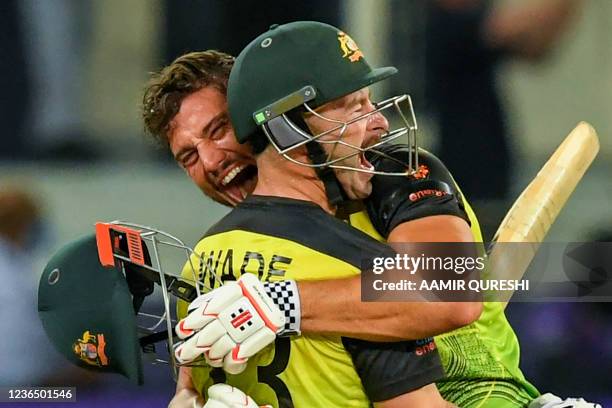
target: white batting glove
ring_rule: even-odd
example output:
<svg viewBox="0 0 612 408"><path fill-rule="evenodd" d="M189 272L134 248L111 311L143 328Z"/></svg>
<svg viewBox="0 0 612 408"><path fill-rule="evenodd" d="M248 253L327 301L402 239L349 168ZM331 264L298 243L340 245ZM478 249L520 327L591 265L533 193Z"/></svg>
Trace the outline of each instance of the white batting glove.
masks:
<svg viewBox="0 0 612 408"><path fill-rule="evenodd" d="M284 314L266 293L263 285L254 274L246 273L236 282L228 282L221 287L197 298L189 305L187 317L179 321L175 329L178 337L186 340L175 347L175 355L178 362L182 364L191 362L203 355L210 366L221 367L230 374L238 374L246 368L247 360L275 340L276 334L282 330L285 322Z"/></svg>
<svg viewBox="0 0 612 408"><path fill-rule="evenodd" d="M601 404L594 403L590 403L581 398L568 398L564 400L551 393L546 394L542 395L530 403L529 408L602 408Z"/></svg>
<svg viewBox="0 0 612 408"><path fill-rule="evenodd" d="M195 390L191 389L183 389L178 391L170 402L167 408L201 408L204 403L202 398Z"/></svg>
<svg viewBox="0 0 612 408"><path fill-rule="evenodd" d="M208 388L208 400L203 408L272 408L272 405L258 406L253 400L253 399L237 388L231 386L226 384L216 384Z"/></svg>

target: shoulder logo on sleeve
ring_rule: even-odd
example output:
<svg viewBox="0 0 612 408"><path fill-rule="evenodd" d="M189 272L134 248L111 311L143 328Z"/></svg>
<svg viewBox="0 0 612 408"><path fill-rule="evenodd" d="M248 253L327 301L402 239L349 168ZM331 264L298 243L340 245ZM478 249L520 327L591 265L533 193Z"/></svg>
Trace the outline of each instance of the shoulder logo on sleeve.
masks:
<svg viewBox="0 0 612 408"><path fill-rule="evenodd" d="M429 196L434 196L439 197L443 196L447 194L447 192L441 190L433 189L424 189L411 193L409 196L409 200L413 202L414 202Z"/></svg>
<svg viewBox="0 0 612 408"><path fill-rule="evenodd" d="M416 346L415 353L417 356L421 356L429 353L435 350L436 350L436 346L435 342L433 338L426 338L428 339L417 340L416 342Z"/></svg>
<svg viewBox="0 0 612 408"><path fill-rule="evenodd" d="M82 338L79 338L73 345L73 351L81 360L90 365L97 366L106 366L109 364L108 359L105 353L106 342L105 341L104 334L92 334L88 330L83 333Z"/></svg>
<svg viewBox="0 0 612 408"><path fill-rule="evenodd" d="M340 43L340 47L343 53L342 58L348 58L352 62L356 62L363 58L363 54L355 42L350 36L340 30L338 33L338 40Z"/></svg>

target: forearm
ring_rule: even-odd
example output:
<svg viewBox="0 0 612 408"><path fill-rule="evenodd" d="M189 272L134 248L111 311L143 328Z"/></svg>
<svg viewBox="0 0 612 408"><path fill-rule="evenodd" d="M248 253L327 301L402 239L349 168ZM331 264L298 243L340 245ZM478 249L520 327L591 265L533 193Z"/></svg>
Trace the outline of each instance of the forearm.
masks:
<svg viewBox="0 0 612 408"><path fill-rule="evenodd" d="M394 408L417 407L440 408L457 408L454 404L448 402L443 399L435 385L436 384L430 384L417 390L407 393L386 401L374 403L374 408Z"/></svg>
<svg viewBox="0 0 612 408"><path fill-rule="evenodd" d="M390 341L411 340L434 336L468 324L480 314L480 303L416 302L361 302L361 280L358 276L352 278L317 281L298 281L301 306L301 329L303 333L334 334L371 341Z"/></svg>
<svg viewBox="0 0 612 408"><path fill-rule="evenodd" d="M203 406L204 402L203 398L199 394L196 390L192 380L190 367L180 367L177 381L176 392L169 404L167 408L192 408L195 406ZM195 400L197 405L193 405Z"/></svg>
<svg viewBox="0 0 612 408"><path fill-rule="evenodd" d="M334 333L361 339L375 341L411 340L429 337L453 330L471 323L479 317L482 309L482 303L475 302L361 302L361 278L357 276L352 278L321 281L302 281L298 283L302 312L301 331L324 334ZM416 236L424 242L469 242L473 239L468 225L461 218L445 215L427 217L402 224L393 229L388 238L390 243L399 243L414 242Z"/></svg>

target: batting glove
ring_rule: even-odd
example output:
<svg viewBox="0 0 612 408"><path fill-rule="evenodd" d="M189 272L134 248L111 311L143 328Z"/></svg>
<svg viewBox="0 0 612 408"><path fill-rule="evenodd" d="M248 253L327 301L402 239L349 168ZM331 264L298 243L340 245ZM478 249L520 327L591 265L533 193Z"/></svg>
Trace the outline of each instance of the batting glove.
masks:
<svg viewBox="0 0 612 408"><path fill-rule="evenodd" d="M529 408L602 408L601 404L594 403L590 403L581 398L568 398L564 400L551 393L546 394L542 395L530 403Z"/></svg>
<svg viewBox="0 0 612 408"><path fill-rule="evenodd" d="M167 408L201 408L203 405L203 400L200 396L195 390L191 389L183 389L178 391L170 402Z"/></svg>
<svg viewBox="0 0 612 408"><path fill-rule="evenodd" d="M197 298L188 307L188 316L180 321L175 328L178 337L185 340L176 347L175 354L177 361L182 364L192 362L203 354L210 367L221 367L230 374L238 374L246 368L247 360L275 340L276 336L284 327L285 315L266 293L263 285L254 274L246 273L237 282L228 282L221 287Z"/></svg>
<svg viewBox="0 0 612 408"><path fill-rule="evenodd" d="M253 399L237 388L231 386L226 384L216 384L208 388L208 400L203 408L272 408L271 405L258 406L253 400Z"/></svg>

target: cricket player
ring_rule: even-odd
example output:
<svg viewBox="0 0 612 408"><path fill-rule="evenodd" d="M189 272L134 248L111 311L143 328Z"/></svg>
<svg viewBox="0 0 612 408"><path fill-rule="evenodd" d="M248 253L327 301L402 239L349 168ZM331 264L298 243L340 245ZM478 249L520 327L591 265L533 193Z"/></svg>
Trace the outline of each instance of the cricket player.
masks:
<svg viewBox="0 0 612 408"><path fill-rule="evenodd" d="M257 180L255 162L249 146L236 144L227 115L225 97L227 77L233 63L232 57L216 52L191 53L180 58L154 79L145 93L144 104L145 122L149 131L168 143L177 161L204 192L220 203L235 205L253 190ZM359 301L359 278L348 278L297 283L301 300L301 333L335 333L372 340L411 339L448 331L472 321L477 314L461 307L472 305L454 304L455 312L443 308L446 304L364 304ZM464 329L439 337L438 343L449 377L439 385L446 398L466 406L524 406L538 393L524 379L518 368L518 346L501 308L487 304L482 318ZM449 202L466 209L472 226L469 240L479 238L478 223L458 191L454 201L428 197L412 206L419 214L402 218L409 208L404 202L387 200L393 191L391 184L377 190L377 183L386 179L376 176L372 182L375 194L367 200L369 213L361 212L351 217L351 224L380 240L407 242L415 230L424 241L465 241L465 234L447 235L449 229L435 221L457 225L459 220L467 225L454 209L443 208ZM183 369L178 393L186 391L192 386L190 369ZM380 214L381 203L386 203L385 211L401 209L389 217L389 212ZM433 173L430 177L450 177L440 163L442 174ZM451 179L447 179L451 187L456 187ZM430 318L421 319L424 314Z"/></svg>
<svg viewBox="0 0 612 408"><path fill-rule="evenodd" d="M200 263L203 281L214 283L211 274L226 282L238 278L238 283L227 283L216 292L212 300L205 297L190 304L190 315L177 326L177 336L188 339L176 349L176 359L188 364L203 353L209 366L222 367L227 373L225 381L241 389L259 403L296 407L369 406L374 401L383 406L448 406L433 384L443 373L432 339L387 343L368 343L334 335L297 334L296 291L292 280L355 276L359 274L362 259L394 253L389 248L334 217L336 202L328 196L330 188L312 168L287 160L263 139L257 140L249 129L240 140L253 146L259 174L255 192L212 228L195 248L194 262ZM338 135L349 144L372 146L389 130L386 120L370 102L367 85L384 79L396 72L394 68L371 69L363 57L355 65L349 58L343 58L336 28L316 22L299 22L279 28L279 32L287 41L273 52L293 52L295 57L327 47L328 52L318 63L323 70L330 61L336 80L343 79L346 83L315 81L313 86L329 94L319 102L331 112L343 120L356 123ZM335 184L351 198L365 198L370 192L371 173L350 172ZM346 161L344 148L336 146L329 155L339 163L372 168L363 154L354 154ZM198 389L205 389L213 383L215 375L210 368L193 367L192 376ZM289 81L268 87L272 95L290 93L297 83L292 76L301 72L288 69ZM293 157L297 160L310 160L312 147L304 146L296 151ZM277 307L266 294L259 279L273 284L271 296L285 305ZM232 73L253 73L251 55L246 51L243 71L234 69ZM254 104L261 97L247 92L238 99ZM298 42L305 38L319 38L304 50ZM222 322L229 324L234 336L231 340L221 328ZM321 119L315 115L306 119L314 126ZM237 78L239 90L241 81L251 81L257 77ZM206 343L199 342L203 333L210 333ZM276 339L274 347L259 351ZM254 122L251 130L258 131ZM260 47L255 39L253 47Z"/></svg>

